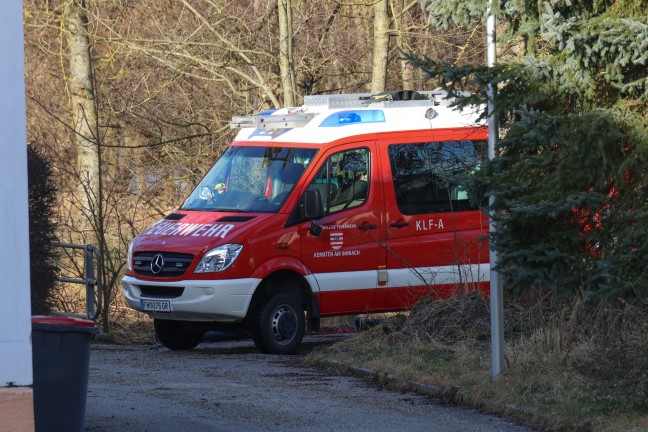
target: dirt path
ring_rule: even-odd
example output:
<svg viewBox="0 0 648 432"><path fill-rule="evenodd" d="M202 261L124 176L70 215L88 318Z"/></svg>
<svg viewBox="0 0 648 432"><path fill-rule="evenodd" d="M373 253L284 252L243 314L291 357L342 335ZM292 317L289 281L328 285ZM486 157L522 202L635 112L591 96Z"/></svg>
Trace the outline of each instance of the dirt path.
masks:
<svg viewBox="0 0 648 432"><path fill-rule="evenodd" d="M432 400L413 394L380 390L357 378L331 375L324 371L300 366L303 355L315 347L340 336L306 338L301 354L294 356L261 355L250 341L204 343L191 351L171 351L156 345L121 346L107 345L92 345L85 429L92 432L189 431L193 432L214 431L366 431L378 432L413 431L528 431L504 419L485 415L465 408L443 406Z"/></svg>

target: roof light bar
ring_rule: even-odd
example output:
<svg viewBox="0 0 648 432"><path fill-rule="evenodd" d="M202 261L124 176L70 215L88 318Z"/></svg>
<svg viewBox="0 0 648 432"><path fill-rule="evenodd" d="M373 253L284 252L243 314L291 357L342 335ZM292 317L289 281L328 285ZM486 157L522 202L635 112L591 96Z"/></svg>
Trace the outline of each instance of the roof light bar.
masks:
<svg viewBox="0 0 648 432"><path fill-rule="evenodd" d="M350 125L385 122L385 116L383 110L348 110L334 113L330 115L320 123L319 127L338 127Z"/></svg>

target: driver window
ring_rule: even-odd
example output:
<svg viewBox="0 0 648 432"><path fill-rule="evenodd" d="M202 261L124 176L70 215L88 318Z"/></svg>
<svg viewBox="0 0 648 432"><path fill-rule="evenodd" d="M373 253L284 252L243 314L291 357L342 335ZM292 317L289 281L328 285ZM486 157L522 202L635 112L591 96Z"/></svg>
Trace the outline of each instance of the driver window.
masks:
<svg viewBox="0 0 648 432"><path fill-rule="evenodd" d="M365 203L368 196L370 167L369 162L370 153L368 149L362 148L337 153L329 157L322 166L308 188L319 191L323 201L324 213L329 214L359 206Z"/></svg>

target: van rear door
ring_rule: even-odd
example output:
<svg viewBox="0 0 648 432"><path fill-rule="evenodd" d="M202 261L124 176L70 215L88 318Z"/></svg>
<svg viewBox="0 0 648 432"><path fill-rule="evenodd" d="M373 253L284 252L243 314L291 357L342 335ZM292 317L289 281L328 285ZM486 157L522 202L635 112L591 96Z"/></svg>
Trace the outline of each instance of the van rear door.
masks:
<svg viewBox="0 0 648 432"><path fill-rule="evenodd" d="M456 293L486 288L484 282L488 279L487 218L471 200L467 193L456 181L456 176L479 168L479 164L486 156L486 136L476 136L482 140L467 137L467 130L461 130L402 135L398 138L384 140L379 143L381 160L384 168L385 202L385 232L387 248L387 285L384 308L389 309L410 308L422 295L430 295L433 299L445 298Z"/></svg>

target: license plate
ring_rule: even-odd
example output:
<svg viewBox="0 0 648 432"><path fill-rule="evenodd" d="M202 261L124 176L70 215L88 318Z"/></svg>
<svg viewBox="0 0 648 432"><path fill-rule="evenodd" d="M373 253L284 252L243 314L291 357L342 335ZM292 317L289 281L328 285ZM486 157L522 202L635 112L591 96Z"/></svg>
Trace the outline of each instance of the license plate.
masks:
<svg viewBox="0 0 648 432"><path fill-rule="evenodd" d="M168 300L150 300L140 299L140 307L142 311L165 312L172 312L170 301Z"/></svg>

